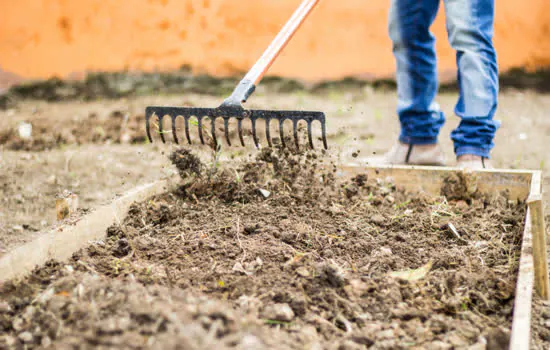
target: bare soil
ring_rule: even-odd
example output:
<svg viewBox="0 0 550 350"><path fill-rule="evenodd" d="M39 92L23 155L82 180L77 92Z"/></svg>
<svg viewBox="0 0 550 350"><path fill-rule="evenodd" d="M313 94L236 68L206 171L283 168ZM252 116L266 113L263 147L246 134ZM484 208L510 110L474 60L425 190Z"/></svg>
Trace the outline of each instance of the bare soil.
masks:
<svg viewBox="0 0 550 350"><path fill-rule="evenodd" d="M116 195L143 183L153 181L166 172L174 171L167 163L172 146L162 147L156 138L154 145L144 143L143 112L146 105L217 106L222 98L204 95L188 94L184 98L164 95L125 98L116 100L72 101L49 103L31 100L21 102L6 110L0 110L0 185L2 196L0 208L0 254L50 229L55 222L54 204L56 194L68 189L78 194L83 212L109 201ZM354 90L328 86L319 94L300 92L288 94L267 94L261 86L249 104L251 108L310 109L326 111L328 119L329 154L340 163L361 162L364 157L381 153L389 148L396 138L398 125L395 115L395 93L375 90L369 87L358 87ZM545 112L550 109L550 96L530 92L508 91L501 95L497 118L503 121L503 125L497 136L493 159L494 166L505 168L522 168L547 170L550 163L550 153L546 152L545 145L549 142L550 122ZM453 165L452 146L447 136L459 120L450 116L457 96L453 93L443 93L439 101L449 117L440 139L448 158L449 164ZM533 319L534 329L534 343L540 349L549 348L548 325L543 312L547 307L539 302ZM218 155L218 161L242 159L255 152L251 138L249 134L244 136L248 147L223 147ZM243 245L247 238L244 234L244 221L258 218L241 211L232 214L230 210L226 215L234 215L226 235L237 232L235 217L241 217L239 236ZM164 296L181 293L160 281L162 293L142 289L141 296L149 295L154 300L166 300ZM198 205L194 200L182 199L181 194L174 194L175 198L168 197L159 199L163 204L165 200L171 212L176 205ZM209 176L213 160L209 149L193 146L193 152L200 154L202 160L208 163L202 174ZM274 197L265 199L256 191L251 202L243 204L253 214ZM32 139L22 139L17 130L22 122L33 124ZM384 219L389 223L394 223L393 212L384 212L393 205L383 202L380 206ZM85 276L67 274L61 266L51 271L57 271L67 278L83 281ZM103 294L112 283L111 277L105 277L104 286L93 290ZM128 277L120 288L140 288L141 282L128 282ZM280 230L287 229L280 217L270 217ZM285 335L273 341L282 343L287 337L287 325L281 325ZM44 272L44 280L38 284L42 288L47 285L51 274ZM299 212L305 219L295 216L288 216L295 221L301 219L309 224L309 217ZM91 289L100 284L96 278L87 282ZM550 177L544 172L544 187L550 186ZM411 268L422 266L420 259L410 264ZM209 203L215 199L198 197L199 201ZM446 204L464 206L459 199ZM497 218L482 225L498 224ZM275 126L270 133L277 136L278 130ZM184 231L173 223L175 232ZM190 135L197 144L196 132ZM546 190L545 203L550 199ZM345 215L359 215L353 211ZM229 305L234 305L235 301L228 300ZM207 221L203 226L212 228ZM396 268L407 265L401 262ZM174 303L176 309L182 304ZM398 194L390 194L396 199Z"/></svg>
<svg viewBox="0 0 550 350"><path fill-rule="evenodd" d="M489 200L472 193L457 196L460 186L447 186L438 198L398 192L393 184L361 175L347 181L336 178L334 165L320 153L296 154L290 151L263 150L252 160L223 168L201 163L204 173L184 171L198 159L186 150L171 155L183 176L181 185L171 192L134 205L123 225L109 228L106 238L75 254L68 264L51 262L23 280L3 285L0 325L5 346L103 347L162 348L274 348L395 349L399 348L436 349L475 347L501 350L508 342L524 213L523 206L502 197Z"/></svg>
<svg viewBox="0 0 550 350"><path fill-rule="evenodd" d="M57 195L67 190L78 195L81 214L111 201L117 196L141 184L150 182L167 172L168 158L154 156L149 149L142 146L114 145L84 145L80 147L70 146L42 152L24 152L4 151L0 152L0 190L2 194L0 201L0 256L10 249L35 237L42 232L46 232L56 223L55 200Z"/></svg>

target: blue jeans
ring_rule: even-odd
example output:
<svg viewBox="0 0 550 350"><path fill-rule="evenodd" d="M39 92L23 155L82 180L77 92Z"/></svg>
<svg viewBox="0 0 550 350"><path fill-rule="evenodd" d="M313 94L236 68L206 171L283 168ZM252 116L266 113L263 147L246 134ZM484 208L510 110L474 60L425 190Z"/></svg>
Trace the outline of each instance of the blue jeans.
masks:
<svg viewBox="0 0 550 350"><path fill-rule="evenodd" d="M494 145L493 138L501 123L493 119L497 106L499 84L496 54L492 41L494 21L494 0L444 0L447 21L446 25L450 44L455 51L458 71L459 98L455 108L455 114L461 118L459 126L451 133L456 155L471 154L488 158ZM440 129L446 120L435 99L438 87L435 39L430 30L439 8L440 0L391 0L391 8L389 18L389 30L397 66L398 104L397 110L401 126L400 142L412 144L436 144Z"/></svg>

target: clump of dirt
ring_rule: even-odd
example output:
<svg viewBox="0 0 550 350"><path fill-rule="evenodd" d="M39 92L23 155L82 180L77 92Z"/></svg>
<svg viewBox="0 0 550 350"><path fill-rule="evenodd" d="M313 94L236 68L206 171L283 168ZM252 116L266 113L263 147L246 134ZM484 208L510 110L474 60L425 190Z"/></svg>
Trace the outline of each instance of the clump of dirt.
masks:
<svg viewBox="0 0 550 350"><path fill-rule="evenodd" d="M55 148L66 144L109 143L143 143L145 139L143 127L144 115L132 115L116 110L106 116L101 117L94 113L91 113L85 117L58 121L50 116L36 117L32 119L32 136L28 138L21 138L16 127L0 130L0 146L10 150L41 151Z"/></svg>
<svg viewBox="0 0 550 350"><path fill-rule="evenodd" d="M184 148L180 148L172 153L169 158L174 165L177 169L179 173L182 178L186 178L192 175L201 176L201 173L204 167L204 165L198 156L195 155L188 150Z"/></svg>
<svg viewBox="0 0 550 350"><path fill-rule="evenodd" d="M477 185L478 176L474 172L466 171L459 171L449 175L444 179L442 188L441 189L441 194L450 200L461 200L470 201L480 196Z"/></svg>
<svg viewBox="0 0 550 350"><path fill-rule="evenodd" d="M324 161L319 160L319 153L311 150L305 151L298 151L280 147L262 149L251 161L237 164L232 167L217 167L216 163L207 170L205 165L201 163L199 159L187 150L182 148L171 154L170 158L179 170L183 183L176 192L183 198L195 200L200 199L217 199L229 203L246 203L263 198L269 198L272 191L279 193L286 193L295 200L314 201L323 201L322 194L333 189L335 185L335 175L336 169L333 163L328 163L321 169ZM190 167L201 171L189 171Z"/></svg>
<svg viewBox="0 0 550 350"><path fill-rule="evenodd" d="M261 151L253 161L185 176L179 189L132 206L123 225L110 227L105 238L76 253L67 266L57 265L55 272L37 270L33 275L50 275L47 280L30 278L19 283L17 289L29 291L23 299L15 289L6 287L0 292L0 300L5 300L0 337L6 345L35 347L45 341L55 346L78 344L148 347L172 347L176 338L192 347L198 339L208 339L206 347L257 348L326 348L330 349L383 348L465 348L471 346L499 346L508 343L524 209L510 201L485 201L477 196L466 202L408 194L398 191L391 182L359 176L347 181L336 178L332 164L323 164L315 153L277 149Z"/></svg>

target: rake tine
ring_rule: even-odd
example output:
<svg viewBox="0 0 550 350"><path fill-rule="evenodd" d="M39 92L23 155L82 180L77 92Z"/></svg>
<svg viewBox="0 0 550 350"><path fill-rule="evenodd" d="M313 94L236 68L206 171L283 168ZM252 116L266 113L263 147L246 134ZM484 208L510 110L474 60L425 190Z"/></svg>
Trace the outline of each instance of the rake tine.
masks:
<svg viewBox="0 0 550 350"><path fill-rule="evenodd" d="M270 134L270 123L271 119L267 118L269 119L265 119L266 125L266 136L269 147L272 147L272 142Z"/></svg>
<svg viewBox="0 0 550 350"><path fill-rule="evenodd" d="M251 118L252 129L252 133L254 142L256 148L259 148L259 144L256 132L256 120L255 118Z"/></svg>
<svg viewBox="0 0 550 350"><path fill-rule="evenodd" d="M174 140L176 144L179 144L179 141L176 132L176 122L177 116L172 116L171 121L172 119L172 132Z"/></svg>
<svg viewBox="0 0 550 350"><path fill-rule="evenodd" d="M296 149L298 150L299 148L299 142L297 128L298 121L297 119L293 119L293 134L295 142Z"/></svg>
<svg viewBox="0 0 550 350"><path fill-rule="evenodd" d="M192 144L189 133L189 117L184 117L185 125L185 132L186 138L188 142L188 144Z"/></svg>
<svg viewBox="0 0 550 350"><path fill-rule="evenodd" d="M152 143L152 138L150 132L150 122L151 114L147 114L149 115L146 115L146 131L149 142Z"/></svg>
<svg viewBox="0 0 550 350"><path fill-rule="evenodd" d="M241 144L243 147L245 146L244 141L242 129L242 119L239 118L238 121L238 133Z"/></svg>
<svg viewBox="0 0 550 350"><path fill-rule="evenodd" d="M322 129L322 138L323 144L325 149L328 149L327 141L326 136L326 127L324 123L321 123Z"/></svg>
<svg viewBox="0 0 550 350"><path fill-rule="evenodd" d="M312 137L312 121L308 121L307 124L307 129L309 145L310 145L311 149L315 149L314 148Z"/></svg>
<svg viewBox="0 0 550 350"><path fill-rule="evenodd" d="M217 147L218 144L216 134L215 125L216 117L210 117L211 123L211 132L213 140L214 146L215 147Z"/></svg>
<svg viewBox="0 0 550 350"><path fill-rule="evenodd" d="M224 129L226 141L229 147L230 145L231 147L231 142L229 136L229 119L228 117L224 117Z"/></svg>
<svg viewBox="0 0 550 350"><path fill-rule="evenodd" d="M281 141L282 147L286 147L284 137L284 131L283 129L284 119L280 119L279 122L279 130Z"/></svg>
<svg viewBox="0 0 550 350"><path fill-rule="evenodd" d="M198 123L198 127L199 137L202 145L206 144L204 142L202 130L202 116L197 116Z"/></svg>
<svg viewBox="0 0 550 350"><path fill-rule="evenodd" d="M158 117L159 125L159 131L162 142L165 143L165 140L163 130L163 123L162 123L164 116L160 117Z"/></svg>

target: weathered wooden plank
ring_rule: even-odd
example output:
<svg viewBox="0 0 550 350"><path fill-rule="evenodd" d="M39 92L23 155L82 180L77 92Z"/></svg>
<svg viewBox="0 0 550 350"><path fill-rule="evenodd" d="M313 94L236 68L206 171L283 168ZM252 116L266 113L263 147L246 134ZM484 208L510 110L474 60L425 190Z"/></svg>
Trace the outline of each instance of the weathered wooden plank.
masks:
<svg viewBox="0 0 550 350"><path fill-rule="evenodd" d="M398 187L402 187L409 191L420 192L425 192L431 195L440 195L442 186L445 180L450 174L461 170L456 168L442 167L389 166L380 166L374 167L352 164L339 169L340 176L348 176L361 173L366 173L372 178L392 178ZM526 200L529 194L532 172L524 170L505 170L507 171L489 169L491 170L480 170L475 173L478 190L482 193L491 194L495 194L507 192L511 200L512 199Z"/></svg>
<svg viewBox="0 0 550 350"><path fill-rule="evenodd" d="M530 196L527 202L529 208L531 224L531 228L533 239L533 253L535 277L535 289L540 297L544 300L549 300L550 296L549 293L550 289L548 271L547 248L547 243L545 231L544 217L542 196L540 193L535 195Z"/></svg>
<svg viewBox="0 0 550 350"><path fill-rule="evenodd" d="M533 245L532 236L531 216L530 209L527 210L525 223L517 282L516 287L510 348L512 350L529 350L531 337L531 322L532 298L535 272L534 271ZM530 195L537 195L541 193L542 189L542 174L535 170L532 174L532 178L529 191Z"/></svg>
<svg viewBox="0 0 550 350"><path fill-rule="evenodd" d="M51 259L66 260L79 249L87 245L89 241L103 238L107 228L115 222L119 222L125 218L131 203L142 201L152 196L166 192L170 180L162 180L153 183L138 187L107 205L101 207L90 214L84 216L74 224L65 224L42 235L36 239L13 250L0 257L0 283L21 276Z"/></svg>

